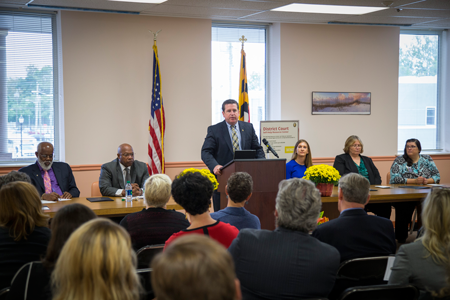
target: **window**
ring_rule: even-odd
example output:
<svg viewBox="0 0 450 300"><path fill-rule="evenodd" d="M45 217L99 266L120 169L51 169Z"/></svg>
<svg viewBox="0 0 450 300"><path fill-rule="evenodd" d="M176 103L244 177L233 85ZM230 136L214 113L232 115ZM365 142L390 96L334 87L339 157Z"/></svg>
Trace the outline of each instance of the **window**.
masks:
<svg viewBox="0 0 450 300"><path fill-rule="evenodd" d="M244 35L247 40L244 44L244 49L246 53L248 92L250 107L250 120L253 125L258 136L260 131L260 121L265 120L266 108L266 26L242 26L234 24L213 24L212 31L212 123L215 124L223 120L221 106L224 100L231 99L239 100L239 83L241 52L242 43L238 40Z"/></svg>
<svg viewBox="0 0 450 300"><path fill-rule="evenodd" d="M440 122L438 112L440 107L439 94L439 86L440 80L439 71L440 67L439 52L441 32L432 32L402 31L400 35L399 78L398 113L398 151L403 152L404 146L407 139L416 138L420 140L423 150L440 150L439 126Z"/></svg>
<svg viewBox="0 0 450 300"><path fill-rule="evenodd" d="M426 107L426 125L435 125L436 117L436 107Z"/></svg>
<svg viewBox="0 0 450 300"><path fill-rule="evenodd" d="M5 91L0 94L0 164L23 164L35 161L36 145L42 141L54 143L56 160L58 157L58 145L55 133L58 129L54 126L58 117L55 113L57 105L56 67L55 30L56 15L52 13L32 13L3 10L0 13L0 28L7 28L0 31L0 75L0 91Z"/></svg>

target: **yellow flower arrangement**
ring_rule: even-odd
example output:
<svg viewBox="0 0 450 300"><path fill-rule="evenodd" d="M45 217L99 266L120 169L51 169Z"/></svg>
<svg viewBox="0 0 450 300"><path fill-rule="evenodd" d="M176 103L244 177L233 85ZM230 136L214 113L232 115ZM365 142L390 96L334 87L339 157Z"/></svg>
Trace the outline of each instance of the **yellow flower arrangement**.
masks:
<svg viewBox="0 0 450 300"><path fill-rule="evenodd" d="M176 177L179 178L187 174L188 173L194 173L198 172L199 173L203 176L209 179L213 185L214 190L217 190L219 184L215 176L207 169L201 169L189 168L184 170Z"/></svg>
<svg viewBox="0 0 450 300"><path fill-rule="evenodd" d="M337 184L341 176L340 175L338 171L333 167L328 165L322 164L318 165L315 165L310 167L305 171L303 179L311 180L312 181L316 184L321 183L328 183Z"/></svg>

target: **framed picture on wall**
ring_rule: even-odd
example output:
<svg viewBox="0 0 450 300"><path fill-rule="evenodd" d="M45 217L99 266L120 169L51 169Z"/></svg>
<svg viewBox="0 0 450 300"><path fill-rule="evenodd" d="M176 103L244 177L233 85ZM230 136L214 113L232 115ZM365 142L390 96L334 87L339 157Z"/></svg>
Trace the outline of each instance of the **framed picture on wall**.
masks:
<svg viewBox="0 0 450 300"><path fill-rule="evenodd" d="M356 114L371 115L371 92L312 92L312 115L321 114Z"/></svg>

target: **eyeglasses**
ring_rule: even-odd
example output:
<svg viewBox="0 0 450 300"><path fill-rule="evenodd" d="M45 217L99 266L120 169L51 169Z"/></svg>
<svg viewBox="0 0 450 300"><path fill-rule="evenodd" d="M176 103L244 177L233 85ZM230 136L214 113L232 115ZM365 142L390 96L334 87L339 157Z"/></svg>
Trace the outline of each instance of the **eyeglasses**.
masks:
<svg viewBox="0 0 450 300"><path fill-rule="evenodd" d="M360 148L363 146L359 144L355 144L350 147L355 148Z"/></svg>
<svg viewBox="0 0 450 300"><path fill-rule="evenodd" d="M411 146L406 146L407 149L413 149L417 148L417 146L413 146L415 145Z"/></svg>
<svg viewBox="0 0 450 300"><path fill-rule="evenodd" d="M131 157L129 156L134 157L134 153L124 153L122 154L120 155L122 156L127 157Z"/></svg>
<svg viewBox="0 0 450 300"><path fill-rule="evenodd" d="M39 157L40 155L41 159L50 159L54 158L54 154L48 155L40 154Z"/></svg>

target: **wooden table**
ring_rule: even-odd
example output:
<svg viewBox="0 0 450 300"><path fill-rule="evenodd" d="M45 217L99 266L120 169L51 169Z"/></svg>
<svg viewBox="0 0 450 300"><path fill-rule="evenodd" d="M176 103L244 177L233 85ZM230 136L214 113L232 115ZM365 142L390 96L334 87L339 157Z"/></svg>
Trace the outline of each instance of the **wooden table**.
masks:
<svg viewBox="0 0 450 300"><path fill-rule="evenodd" d="M84 205L92 209L96 215L104 217L122 217L128 214L140 211L145 207L143 199L134 200L131 202L122 201L122 197L108 197L115 201L95 202L91 202L86 199L88 198L81 197L79 198L74 198L70 200L66 201L61 201L54 203L43 204L43 206L47 206L51 210L44 210L45 213L53 217L56 212L61 208L67 205L74 203L79 203ZM183 208L174 202L175 201L171 198L168 203L166 208L169 209L182 210Z"/></svg>
<svg viewBox="0 0 450 300"><path fill-rule="evenodd" d="M421 201L425 199L428 194L431 190L430 188L426 189L400 188L397 186L406 186L403 184L391 184L389 189L385 189L377 188L372 185L370 190L377 190L370 192L370 198L369 203L376 203L417 201ZM322 209L324 212L324 216L328 217L329 219L333 219L339 217L339 212L337 207L338 197L338 187L334 187L331 197L322 197ZM420 210L418 215L420 217ZM415 186L413 185L407 185L410 186Z"/></svg>
<svg viewBox="0 0 450 300"><path fill-rule="evenodd" d="M110 217L119 217L142 210L145 206L142 199L132 201L131 203L123 201L121 197L108 197L115 201L101 202L90 202L85 198L74 198L69 201L62 201L50 204L43 204L43 206L47 206L51 209L44 211L52 217L61 208L66 205L73 203L80 203L89 207L99 216ZM375 189L378 191L371 191L370 203L396 202L413 201L422 201L432 189L420 189L398 188L399 185L390 185L391 189L382 189L371 186L371 189ZM324 211L324 215L330 219L333 219L339 217L339 212L337 207L338 197L338 188L335 186L331 197L322 197L322 210ZM183 210L183 208L174 202L175 201L171 198L167 205L167 209ZM249 200L254 201L258 199L252 199ZM274 206L271 213L275 210Z"/></svg>

